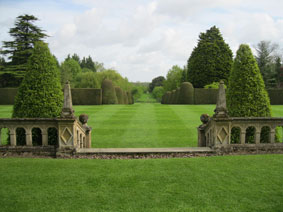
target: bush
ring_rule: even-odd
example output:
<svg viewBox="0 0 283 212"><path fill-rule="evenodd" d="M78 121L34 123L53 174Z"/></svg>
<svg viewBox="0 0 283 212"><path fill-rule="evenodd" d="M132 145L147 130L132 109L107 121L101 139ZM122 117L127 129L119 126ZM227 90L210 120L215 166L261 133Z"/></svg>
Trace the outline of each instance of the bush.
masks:
<svg viewBox="0 0 283 212"><path fill-rule="evenodd" d="M118 102L116 95L115 89L113 85L111 80L105 79L102 83L102 104L117 104Z"/></svg>
<svg viewBox="0 0 283 212"><path fill-rule="evenodd" d="M63 103L63 94L60 82L60 78L59 71L57 67L56 62L54 58L50 52L48 47L46 43L41 42L37 42L28 61L28 71L25 76L20 86L16 97L14 106L13 111L13 118L51 118L60 116L61 111Z"/></svg>
<svg viewBox="0 0 283 212"><path fill-rule="evenodd" d="M235 117L270 117L271 115L270 103L267 91L265 90L265 86L256 61L249 46L242 44L239 48L234 62L231 74L229 80L229 85L227 91L227 105L230 116Z"/></svg>
<svg viewBox="0 0 283 212"><path fill-rule="evenodd" d="M219 87L219 82L214 82L210 84L204 86L205 89L218 89ZM227 88L226 84L225 86L224 84L225 90Z"/></svg>
<svg viewBox="0 0 283 212"><path fill-rule="evenodd" d="M154 87L154 88L152 92L152 96L159 102L161 102L162 97L164 93L164 88L161 86L158 86Z"/></svg>
<svg viewBox="0 0 283 212"><path fill-rule="evenodd" d="M117 95L118 104L124 104L123 93L122 89L119 87L115 87L116 97Z"/></svg>
<svg viewBox="0 0 283 212"><path fill-rule="evenodd" d="M184 82L181 84L179 98L180 104L194 104L194 88L192 84L188 82Z"/></svg>
<svg viewBox="0 0 283 212"><path fill-rule="evenodd" d="M100 85L97 79L96 74L96 73L88 71L89 72L84 72L80 73L76 76L75 83L75 88L100 88Z"/></svg>

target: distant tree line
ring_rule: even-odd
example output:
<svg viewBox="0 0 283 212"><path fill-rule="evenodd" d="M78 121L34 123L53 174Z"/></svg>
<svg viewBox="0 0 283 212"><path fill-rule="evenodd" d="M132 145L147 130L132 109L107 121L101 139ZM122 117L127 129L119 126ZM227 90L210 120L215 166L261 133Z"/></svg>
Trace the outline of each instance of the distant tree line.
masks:
<svg viewBox="0 0 283 212"><path fill-rule="evenodd" d="M188 60L186 65L182 68L176 65L173 66L168 72L165 78L161 76L154 78L149 86L149 91L154 93L155 87L164 94L168 91L179 89L182 82L190 82L196 88L218 88L218 84L220 80L224 80L225 84L228 85L229 78L233 64L233 54L228 44L224 40L219 30L215 25L204 33L200 33L197 46L194 48ZM255 47L256 53L255 57L266 88L283 88L283 71L281 57L282 59L282 53L278 44L272 43L269 41L260 41Z"/></svg>

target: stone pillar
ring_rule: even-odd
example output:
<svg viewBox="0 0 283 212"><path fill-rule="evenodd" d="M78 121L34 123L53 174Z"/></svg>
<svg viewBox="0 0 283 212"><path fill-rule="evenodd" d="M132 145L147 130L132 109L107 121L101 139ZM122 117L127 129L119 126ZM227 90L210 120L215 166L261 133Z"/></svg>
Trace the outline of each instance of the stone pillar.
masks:
<svg viewBox="0 0 283 212"><path fill-rule="evenodd" d="M220 118L224 118L228 117L228 113L226 105L226 97L224 83L221 79L219 86L217 101L216 108L214 111L215 113L213 117Z"/></svg>
<svg viewBox="0 0 283 212"><path fill-rule="evenodd" d="M32 129L27 129L26 132L26 145L28 146L32 146Z"/></svg>
<svg viewBox="0 0 283 212"><path fill-rule="evenodd" d="M240 143L243 144L245 144L246 130L242 130L241 128L240 141Z"/></svg>
<svg viewBox="0 0 283 212"><path fill-rule="evenodd" d="M275 136L276 132L275 134L275 129L271 129L270 134L270 143L274 143L275 141Z"/></svg>
<svg viewBox="0 0 283 212"><path fill-rule="evenodd" d="M61 113L61 117L64 118L74 118L74 111L72 107L72 101L71 90L70 86L69 81L67 81L64 87L64 103Z"/></svg>
<svg viewBox="0 0 283 212"><path fill-rule="evenodd" d="M91 129L86 135L86 148L91 148Z"/></svg>
<svg viewBox="0 0 283 212"><path fill-rule="evenodd" d="M48 146L48 136L47 129L42 129L42 145L44 146Z"/></svg>
<svg viewBox="0 0 283 212"><path fill-rule="evenodd" d="M255 137L255 144L260 144L260 140L261 130L256 128Z"/></svg>
<svg viewBox="0 0 283 212"><path fill-rule="evenodd" d="M9 129L10 141L11 146L16 146L16 133L15 129Z"/></svg>

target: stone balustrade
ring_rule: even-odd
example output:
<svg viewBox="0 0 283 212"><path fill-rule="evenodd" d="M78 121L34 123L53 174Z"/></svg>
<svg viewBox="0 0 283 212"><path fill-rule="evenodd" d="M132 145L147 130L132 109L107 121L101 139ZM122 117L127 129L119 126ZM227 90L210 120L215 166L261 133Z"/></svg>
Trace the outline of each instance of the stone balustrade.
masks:
<svg viewBox="0 0 283 212"><path fill-rule="evenodd" d="M280 129L283 135L283 117L229 117L228 112L226 106L226 98L224 86L224 82L220 82L220 83L216 108L213 117L210 117L206 114L204 114L200 117L203 124L198 127L198 146L203 147L212 147L216 148L223 147L231 147L236 146L241 148L254 146L258 147L271 146L276 146L283 150L283 141L279 139Z"/></svg>
<svg viewBox="0 0 283 212"><path fill-rule="evenodd" d="M42 137L41 142L41 146L47 146L51 144L48 138L48 129L54 128L57 133L57 140L56 144L60 148L70 147L75 148L91 148L91 129L85 124L87 123L82 123L75 118L14 118L10 119L2 118L0 121L0 133L2 128L8 128L9 132L10 146L18 146L17 129L23 129L25 134L25 146L33 146L32 130L36 128L40 129L40 136ZM1 145L1 139L0 142Z"/></svg>

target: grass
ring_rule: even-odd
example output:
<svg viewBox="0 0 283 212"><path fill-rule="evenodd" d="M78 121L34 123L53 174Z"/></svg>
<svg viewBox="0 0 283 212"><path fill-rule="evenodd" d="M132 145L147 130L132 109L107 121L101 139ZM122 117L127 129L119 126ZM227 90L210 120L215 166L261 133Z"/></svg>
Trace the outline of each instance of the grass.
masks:
<svg viewBox="0 0 283 212"><path fill-rule="evenodd" d="M12 158L0 159L0 171L1 175L0 188L0 203L2 212L11 211L32 211L36 212L43 211L66 211L70 212L87 211L187 211L232 211L263 211L283 211L283 155L255 155L253 156L228 156L193 158L138 160L100 160L74 159L62 160L58 159Z"/></svg>
<svg viewBox="0 0 283 212"><path fill-rule="evenodd" d="M92 106L74 106L76 117L80 114L85 113L89 115L89 120L88 124L93 128L92 133L92 147L99 148L149 147L190 147L197 146L197 128L201 123L199 118L201 114L206 113L212 115L215 105L174 105L148 104L137 103L133 105L114 105ZM12 106L0 106L0 118L11 117ZM273 116L283 117L283 106L272 106ZM282 132L280 129L281 136L282 138ZM4 142L5 138L2 139Z"/></svg>

